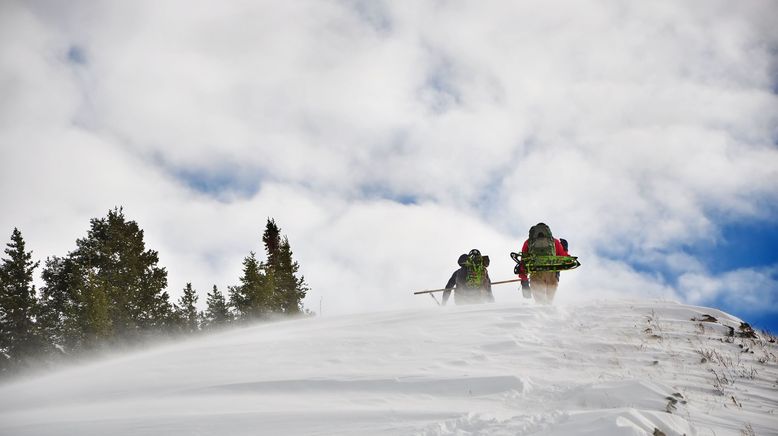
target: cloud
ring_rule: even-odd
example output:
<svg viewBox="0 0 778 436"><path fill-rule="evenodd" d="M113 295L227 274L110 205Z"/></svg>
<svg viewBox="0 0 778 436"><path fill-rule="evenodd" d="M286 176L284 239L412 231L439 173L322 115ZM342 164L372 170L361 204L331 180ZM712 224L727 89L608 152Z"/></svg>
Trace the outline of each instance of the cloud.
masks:
<svg viewBox="0 0 778 436"><path fill-rule="evenodd" d="M274 216L290 240L312 289L309 306L326 305L328 313L421 304L409 290L443 285L458 254L476 246L493 256L493 276L511 275L509 251L518 249L530 225L543 220L570 240L585 266L562 281L579 295L631 295L713 302L731 277L707 274L705 264L684 248L713 238L729 221L770 217L778 198L778 97L778 32L768 18L776 8L770 1L748 1L733 10L723 1L704 4L584 2L523 2L515 4L331 1L233 3L148 1L122 4L4 2L0 17L0 122L0 202L9 206L0 217L0 229L20 227L38 256L64 255L85 232L89 220L120 204L146 231L147 241L168 268L172 295L190 280L203 294L215 283L223 289L237 281L242 256L261 249L259 237L266 217ZM663 273L651 273L646 264L659 264Z"/></svg>
<svg viewBox="0 0 778 436"><path fill-rule="evenodd" d="M679 287L687 291L687 298L690 303L706 304L717 303L746 314L774 313L778 312L778 266L763 268L744 268L731 271L715 276L692 273L682 275L679 280Z"/></svg>

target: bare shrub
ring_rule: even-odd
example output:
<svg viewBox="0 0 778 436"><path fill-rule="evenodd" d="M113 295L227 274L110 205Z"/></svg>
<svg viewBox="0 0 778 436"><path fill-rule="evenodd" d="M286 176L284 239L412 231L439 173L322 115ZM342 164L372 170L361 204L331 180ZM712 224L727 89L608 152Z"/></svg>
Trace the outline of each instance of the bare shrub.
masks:
<svg viewBox="0 0 778 436"><path fill-rule="evenodd" d="M716 393L720 395L725 395L725 391L727 387L734 384L734 379L730 378L725 371L717 371L712 368L708 370L714 375L713 387Z"/></svg>

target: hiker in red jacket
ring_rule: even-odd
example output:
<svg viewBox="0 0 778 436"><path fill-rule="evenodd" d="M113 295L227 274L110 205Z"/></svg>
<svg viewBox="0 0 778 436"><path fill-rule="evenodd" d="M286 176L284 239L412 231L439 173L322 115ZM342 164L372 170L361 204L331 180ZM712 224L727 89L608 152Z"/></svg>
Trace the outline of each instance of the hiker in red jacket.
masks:
<svg viewBox="0 0 778 436"><path fill-rule="evenodd" d="M536 302L543 304L552 304L559 282L559 273L554 271L549 271L533 272L528 275L523 261L520 265L519 277L521 281L521 288L525 298L533 297ZM553 237L549 227L543 223L540 223L530 228L528 239L524 243L521 252L545 256L553 255L558 256L568 256L566 245L566 241L561 241Z"/></svg>

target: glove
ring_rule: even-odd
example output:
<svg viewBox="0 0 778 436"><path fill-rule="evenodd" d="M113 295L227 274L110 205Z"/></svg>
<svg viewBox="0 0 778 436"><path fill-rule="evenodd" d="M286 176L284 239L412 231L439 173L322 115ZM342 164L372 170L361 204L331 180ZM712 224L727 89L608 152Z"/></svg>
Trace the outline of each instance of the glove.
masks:
<svg viewBox="0 0 778 436"><path fill-rule="evenodd" d="M532 296L530 288L530 285L528 280L523 280L525 281L521 281L521 287L524 298L531 298Z"/></svg>

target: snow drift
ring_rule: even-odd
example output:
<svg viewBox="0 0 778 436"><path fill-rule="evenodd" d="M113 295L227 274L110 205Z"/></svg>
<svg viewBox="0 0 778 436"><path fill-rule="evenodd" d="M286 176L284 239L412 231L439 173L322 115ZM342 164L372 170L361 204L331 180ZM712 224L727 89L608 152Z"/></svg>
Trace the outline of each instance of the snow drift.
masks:
<svg viewBox="0 0 778 436"><path fill-rule="evenodd" d="M717 310L665 302L599 302L567 307L522 304L466 306L307 319L257 325L188 340L0 386L0 435L191 435L195 434L266 435L314 434L329 435L531 435L678 435L775 434L778 427L778 348L771 337L755 333L738 319Z"/></svg>

